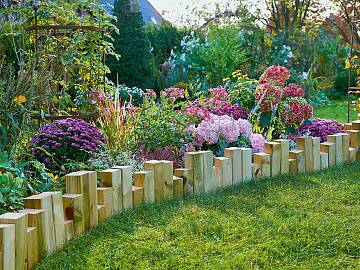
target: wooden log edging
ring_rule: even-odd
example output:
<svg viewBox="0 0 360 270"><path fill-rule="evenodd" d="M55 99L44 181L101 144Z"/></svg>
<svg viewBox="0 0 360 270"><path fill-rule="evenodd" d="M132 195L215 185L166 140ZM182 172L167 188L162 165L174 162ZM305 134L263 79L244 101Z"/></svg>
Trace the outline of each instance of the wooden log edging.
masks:
<svg viewBox="0 0 360 270"><path fill-rule="evenodd" d="M140 205L173 198L180 199L187 195L205 193L209 192L218 187L224 187L238 184L259 177L263 178L287 173L296 174L324 169L349 161L360 160L360 120L347 125L343 133L328 136L328 141L321 144L319 138L304 136L297 138L297 150L289 151L289 140L278 140L266 143L264 153L253 153L251 148L226 148L223 157L214 157L211 151L190 152L185 154L185 168L173 169L172 161L147 161L144 165L144 171L133 173L131 166L120 166L98 172L90 171L82 171L69 174L65 176L66 194L58 192L46 192L28 197L24 199L24 209L17 213L7 213L0 216L0 270L27 269L32 269L39 260L59 249L68 241L83 234L92 227L103 222L113 215ZM97 175L101 185L97 187Z"/></svg>

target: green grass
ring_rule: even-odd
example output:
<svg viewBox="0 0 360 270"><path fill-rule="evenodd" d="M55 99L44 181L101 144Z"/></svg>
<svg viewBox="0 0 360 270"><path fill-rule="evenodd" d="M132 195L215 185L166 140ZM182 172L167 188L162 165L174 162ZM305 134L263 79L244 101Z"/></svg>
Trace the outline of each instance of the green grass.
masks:
<svg viewBox="0 0 360 270"><path fill-rule="evenodd" d="M85 235L71 242L62 250L44 260L36 269L198 269L360 269L360 163L353 163L308 175L282 176L270 179L261 179L199 196L189 197L184 200L164 202L160 204L146 205L140 208L128 211L112 218L104 224L97 226Z"/></svg>
<svg viewBox="0 0 360 270"><path fill-rule="evenodd" d="M347 100L332 100L331 99L330 104L318 106L314 107L314 117L316 117L324 119L329 119L336 120L339 122L343 123L347 123ZM354 107L352 106L351 105L350 116L350 121L358 120L357 119L357 112L354 111Z"/></svg>

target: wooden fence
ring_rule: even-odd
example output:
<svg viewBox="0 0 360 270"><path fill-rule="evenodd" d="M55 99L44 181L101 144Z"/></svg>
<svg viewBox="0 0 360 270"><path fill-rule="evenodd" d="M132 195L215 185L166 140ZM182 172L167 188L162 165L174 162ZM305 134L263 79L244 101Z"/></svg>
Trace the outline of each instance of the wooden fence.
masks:
<svg viewBox="0 0 360 270"><path fill-rule="evenodd" d="M46 192L25 198L24 203L25 209L17 213L7 213L0 216L0 269L32 269L39 260L59 249L68 241L83 234L92 227L103 222L108 218L127 209L146 203L158 202L164 199L181 198L186 195L210 192L216 188L233 185L259 177L267 177L290 173L294 174L321 170L351 160L360 160L360 120L344 126L344 133L337 134L328 136L328 142L320 143L320 139L307 136L296 138L297 150L289 151L289 140L278 140L266 143L264 153L254 153L248 148L227 148L223 157L214 157L211 151L189 152L184 156L185 168L173 170L173 163L169 161L160 161L154 160L145 162L144 167L145 171L133 173L131 166L120 166L98 172L90 171L82 171L69 174L65 176L66 194L59 192ZM98 188L98 178L101 184Z"/></svg>

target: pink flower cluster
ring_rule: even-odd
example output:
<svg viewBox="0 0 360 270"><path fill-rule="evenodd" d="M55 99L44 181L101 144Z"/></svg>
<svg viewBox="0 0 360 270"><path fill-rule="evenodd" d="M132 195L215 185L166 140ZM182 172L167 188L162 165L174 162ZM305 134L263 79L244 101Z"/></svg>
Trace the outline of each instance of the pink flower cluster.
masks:
<svg viewBox="0 0 360 270"><path fill-rule="evenodd" d="M200 120L204 119L208 119L210 116L210 111L206 108L207 107L203 104L198 100L195 101L186 107L185 108L183 111L183 113L193 116L197 117Z"/></svg>
<svg viewBox="0 0 360 270"><path fill-rule="evenodd" d="M290 97L303 97L305 96L305 92L299 85L292 83L291 83L284 88L283 93L285 96Z"/></svg>
<svg viewBox="0 0 360 270"><path fill-rule="evenodd" d="M98 104L106 99L106 97L103 91L102 90L98 90L94 92L91 92L89 96L89 100L90 104L94 105Z"/></svg>
<svg viewBox="0 0 360 270"><path fill-rule="evenodd" d="M250 140L253 150L253 152L260 152L264 151L265 141L264 137L261 134L255 133L250 136Z"/></svg>
<svg viewBox="0 0 360 270"><path fill-rule="evenodd" d="M168 88L161 92L162 96L167 97L173 101L176 101L178 99L184 99L185 97L185 90L181 88L171 87Z"/></svg>
<svg viewBox="0 0 360 270"><path fill-rule="evenodd" d="M277 107L282 97L282 89L273 85L272 83L264 83L262 84L261 84L256 88L255 97L260 103L261 107L264 112L268 112L272 111L273 108Z"/></svg>
<svg viewBox="0 0 360 270"><path fill-rule="evenodd" d="M219 87L215 88L210 88L209 90L210 96L210 100L213 99L219 101L226 101L228 97L228 95L227 90L223 87Z"/></svg>
<svg viewBox="0 0 360 270"><path fill-rule="evenodd" d="M242 119L236 120L228 115L218 116L211 113L209 119L204 120L196 127L192 125L188 127L188 131L193 135L194 139L193 145L197 146L201 146L205 143L209 145L213 145L217 143L220 139L224 139L228 143L233 143L237 141L241 135L245 136L254 142L255 147L254 151L262 151L264 144L264 139L261 134L256 134L256 137L252 132L252 126L250 122Z"/></svg>
<svg viewBox="0 0 360 270"><path fill-rule="evenodd" d="M288 125L288 126L292 126L301 124L304 120L311 118L313 113L311 105L306 103L306 100L302 98L287 98L281 106L280 111L280 117L284 123Z"/></svg>
<svg viewBox="0 0 360 270"><path fill-rule="evenodd" d="M156 92L152 89L146 89L145 92L145 97L150 98L156 98L157 96Z"/></svg>
<svg viewBox="0 0 360 270"><path fill-rule="evenodd" d="M286 81L290 76L290 73L286 67L280 66L270 66L270 67L266 69L262 75L259 80L259 84L270 83L275 84L279 84L280 86L284 86Z"/></svg>

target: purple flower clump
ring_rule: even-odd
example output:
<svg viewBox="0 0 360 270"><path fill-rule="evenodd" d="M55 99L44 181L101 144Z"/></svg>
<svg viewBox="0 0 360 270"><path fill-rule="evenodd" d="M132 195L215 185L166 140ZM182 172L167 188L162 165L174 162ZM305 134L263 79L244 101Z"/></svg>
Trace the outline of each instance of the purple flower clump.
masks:
<svg viewBox="0 0 360 270"><path fill-rule="evenodd" d="M320 137L321 141L321 142L325 142L327 140L327 136L341 132L341 126L337 121L333 120L328 120L316 118L312 118L311 121L313 123L305 123L300 126L297 132L299 136L307 135L315 137Z"/></svg>
<svg viewBox="0 0 360 270"><path fill-rule="evenodd" d="M94 152L97 148L100 142L105 142L104 138L97 127L84 121L85 120L68 118L61 120L57 120L39 129L39 133L32 138L31 142L34 156L40 161L48 165L57 164L61 164L68 159L79 161L84 161L88 158L90 153Z"/></svg>
<svg viewBox="0 0 360 270"><path fill-rule="evenodd" d="M247 119L248 117L248 112L241 107L240 105L236 104L231 104L227 102L223 102L220 104L215 108L211 109L211 113L212 113L219 116L227 115L230 116L236 120L241 119Z"/></svg>

